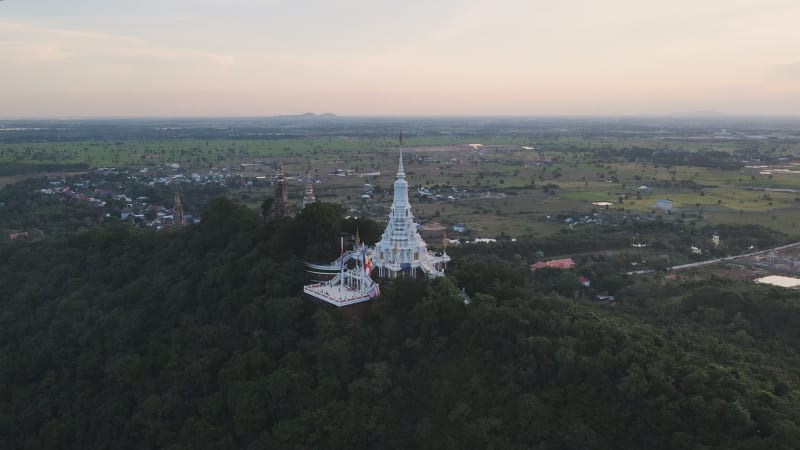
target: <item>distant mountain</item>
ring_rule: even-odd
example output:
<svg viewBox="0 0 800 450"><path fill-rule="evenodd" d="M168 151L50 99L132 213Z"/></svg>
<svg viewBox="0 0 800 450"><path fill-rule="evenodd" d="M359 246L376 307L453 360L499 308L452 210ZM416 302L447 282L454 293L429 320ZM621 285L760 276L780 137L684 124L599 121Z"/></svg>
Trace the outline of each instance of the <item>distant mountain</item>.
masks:
<svg viewBox="0 0 800 450"><path fill-rule="evenodd" d="M292 119L308 119L325 118L336 117L336 115L332 113L323 113L318 115L312 112L307 112L302 114L288 115L281 115L275 116L276 118L287 119L287 118Z"/></svg>
<svg viewBox="0 0 800 450"><path fill-rule="evenodd" d="M678 112L672 113L673 116L684 117L704 118L723 117L727 116L727 113L711 110L699 110L695 111Z"/></svg>

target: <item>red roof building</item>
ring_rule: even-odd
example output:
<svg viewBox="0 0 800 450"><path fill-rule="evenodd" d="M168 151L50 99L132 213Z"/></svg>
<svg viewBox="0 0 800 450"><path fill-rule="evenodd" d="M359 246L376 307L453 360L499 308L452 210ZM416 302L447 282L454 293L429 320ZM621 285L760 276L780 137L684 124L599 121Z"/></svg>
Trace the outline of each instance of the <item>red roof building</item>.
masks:
<svg viewBox="0 0 800 450"><path fill-rule="evenodd" d="M575 264L571 257L566 259L555 260L547 261L543 261L530 265L531 270L534 270L542 268L570 269L574 268Z"/></svg>

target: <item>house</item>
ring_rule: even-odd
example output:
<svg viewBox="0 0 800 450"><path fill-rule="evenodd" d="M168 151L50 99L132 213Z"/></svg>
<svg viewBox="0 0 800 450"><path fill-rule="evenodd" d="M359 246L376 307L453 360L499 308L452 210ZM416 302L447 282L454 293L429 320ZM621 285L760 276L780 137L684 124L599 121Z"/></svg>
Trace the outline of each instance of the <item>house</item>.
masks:
<svg viewBox="0 0 800 450"><path fill-rule="evenodd" d="M429 240L439 241L445 236L446 232L446 227L436 222L431 221L424 224L418 225L417 229L420 234L424 239Z"/></svg>
<svg viewBox="0 0 800 450"><path fill-rule="evenodd" d="M530 265L531 270L534 270L542 268L553 268L565 270L574 268L575 264L571 257L566 259L555 260L545 261L541 261Z"/></svg>
<svg viewBox="0 0 800 450"><path fill-rule="evenodd" d="M457 223L453 225L452 228L453 231L458 233L462 233L466 232L466 225L462 223Z"/></svg>
<svg viewBox="0 0 800 450"><path fill-rule="evenodd" d="M8 236L10 240L15 240L21 238L25 238L29 237L29 232L25 231L23 232L11 233L10 232Z"/></svg>
<svg viewBox="0 0 800 450"><path fill-rule="evenodd" d="M655 205L651 205L651 208L658 209L665 211L671 211L672 209L673 204L672 200L666 199L658 199Z"/></svg>
<svg viewBox="0 0 800 450"><path fill-rule="evenodd" d="M578 278L578 282L585 287L590 287L591 283L590 279L584 276L579 276Z"/></svg>

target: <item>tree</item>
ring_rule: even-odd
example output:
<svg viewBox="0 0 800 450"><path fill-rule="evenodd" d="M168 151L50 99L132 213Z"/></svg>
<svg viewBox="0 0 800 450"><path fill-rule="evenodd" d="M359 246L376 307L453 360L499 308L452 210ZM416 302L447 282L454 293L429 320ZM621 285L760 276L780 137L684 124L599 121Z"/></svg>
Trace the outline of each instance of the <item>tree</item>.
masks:
<svg viewBox="0 0 800 450"><path fill-rule="evenodd" d="M295 219L293 229L293 233L295 241L294 246L305 260L314 261L329 261L337 256L340 245L340 234L342 230L342 207L336 204L321 202L311 203L299 213Z"/></svg>
<svg viewBox="0 0 800 450"><path fill-rule="evenodd" d="M342 224L342 231L348 233L355 235L357 231L361 240L368 245L372 245L379 241L385 227L374 220L367 218L357 218L352 218L345 219Z"/></svg>
<svg viewBox="0 0 800 450"><path fill-rule="evenodd" d="M263 201L260 206L260 210L263 217L266 218L268 217L275 199L271 197L266 197Z"/></svg>

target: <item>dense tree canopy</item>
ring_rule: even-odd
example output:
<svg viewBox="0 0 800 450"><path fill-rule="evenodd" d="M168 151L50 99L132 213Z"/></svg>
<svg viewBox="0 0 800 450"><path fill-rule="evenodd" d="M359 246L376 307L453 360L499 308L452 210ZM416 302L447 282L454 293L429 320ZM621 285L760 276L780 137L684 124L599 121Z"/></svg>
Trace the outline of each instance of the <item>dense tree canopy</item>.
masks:
<svg viewBox="0 0 800 450"><path fill-rule="evenodd" d="M257 213L222 198L211 201L200 225L175 233L150 233L123 226L106 226L55 240L6 245L0 256L0 448L545 448L768 448L800 448L798 389L800 311L795 293L709 282L675 293L657 282L640 285L641 302L605 307L574 299L566 272L529 274L525 261L489 254L481 247L463 251L446 278L434 280L399 280L384 286L382 297L358 310L343 311L299 297L305 278L302 259L337 251L336 237L345 226L332 205L310 206L296 218L264 222ZM473 301L467 306L457 292L465 286Z"/></svg>

